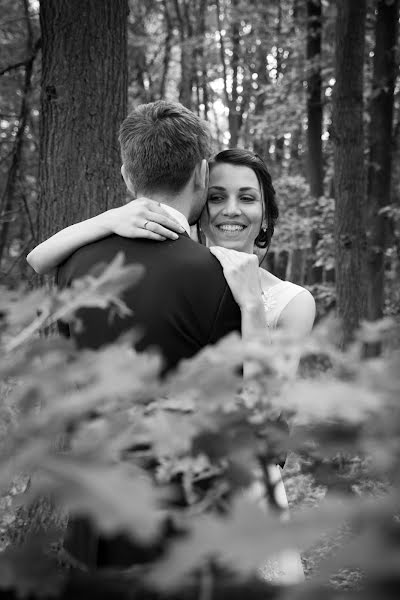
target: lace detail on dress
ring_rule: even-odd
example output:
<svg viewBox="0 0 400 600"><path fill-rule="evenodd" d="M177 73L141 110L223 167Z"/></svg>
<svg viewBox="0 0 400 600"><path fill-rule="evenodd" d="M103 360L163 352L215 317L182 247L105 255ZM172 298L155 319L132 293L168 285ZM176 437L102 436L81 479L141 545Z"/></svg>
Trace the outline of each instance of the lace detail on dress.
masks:
<svg viewBox="0 0 400 600"><path fill-rule="evenodd" d="M276 298L274 298L271 289L273 288L271 288L265 291L262 291L262 299L266 313L267 312L271 310L276 306L277 302Z"/></svg>

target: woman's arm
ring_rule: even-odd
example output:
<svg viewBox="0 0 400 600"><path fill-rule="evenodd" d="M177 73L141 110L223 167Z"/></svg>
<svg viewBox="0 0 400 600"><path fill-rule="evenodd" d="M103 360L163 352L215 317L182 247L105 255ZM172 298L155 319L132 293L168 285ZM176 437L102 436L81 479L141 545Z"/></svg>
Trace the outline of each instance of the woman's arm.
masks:
<svg viewBox="0 0 400 600"><path fill-rule="evenodd" d="M316 311L315 300L309 291L305 289L292 299L282 311L278 319L277 326L277 331L291 342L289 345L293 351L287 356L286 371L286 375L289 379L295 376L297 371L301 355L301 346L311 332L314 323Z"/></svg>
<svg viewBox="0 0 400 600"><path fill-rule="evenodd" d="M109 210L90 219L72 225L60 231L33 249L27 257L28 264L39 274L45 274L55 268L76 250L82 246L115 233L123 237L136 238L145 238L160 241L167 239L177 239L177 234L184 231L180 225L163 210L159 203L147 198L136 199L121 207Z"/></svg>

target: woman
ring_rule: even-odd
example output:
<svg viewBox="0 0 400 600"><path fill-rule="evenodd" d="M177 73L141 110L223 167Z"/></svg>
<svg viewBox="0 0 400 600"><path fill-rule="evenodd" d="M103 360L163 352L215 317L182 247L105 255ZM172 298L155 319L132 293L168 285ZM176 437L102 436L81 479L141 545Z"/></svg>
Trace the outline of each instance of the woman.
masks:
<svg viewBox="0 0 400 600"><path fill-rule="evenodd" d="M221 264L226 278L242 314L242 338L250 340L264 331L278 328L296 338L302 338L311 331L315 315L315 303L310 293L300 286L283 281L260 267L254 251L256 247L268 250L278 213L272 181L266 166L259 156L243 149L229 149L221 152L211 161L208 200L198 225L198 234ZM110 210L89 220L68 227L41 244L28 255L28 263L39 273L45 273L55 267L79 247L113 233L126 237L141 237L159 241L177 238L182 228L157 203L147 199L137 199L122 207ZM268 579L291 583L303 579L301 564L297 553L292 552L278 557L263 572ZM275 501L286 513L288 505L279 467L274 465L269 468L269 476L275 483Z"/></svg>

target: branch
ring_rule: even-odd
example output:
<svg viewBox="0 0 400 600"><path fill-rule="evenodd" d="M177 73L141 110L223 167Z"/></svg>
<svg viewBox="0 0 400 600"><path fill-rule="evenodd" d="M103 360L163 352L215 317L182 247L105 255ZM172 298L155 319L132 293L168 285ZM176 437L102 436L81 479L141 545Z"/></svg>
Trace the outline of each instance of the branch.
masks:
<svg viewBox="0 0 400 600"><path fill-rule="evenodd" d="M10 266L8 270L3 273L0 272L0 279L6 279L7 277L25 254L27 249L32 241L32 236L26 243L23 247L21 251L16 258L12 263Z"/></svg>
<svg viewBox="0 0 400 600"><path fill-rule="evenodd" d="M25 194L22 191L21 195L23 203L27 217L30 228L31 234L31 240L33 240L37 245L37 238L34 227L33 222L29 208Z"/></svg>
<svg viewBox="0 0 400 600"><path fill-rule="evenodd" d="M1 76L8 72L21 67L26 67L28 62L32 59L30 58L23 60L8 66L0 71L0 76Z"/></svg>
<svg viewBox="0 0 400 600"><path fill-rule="evenodd" d="M0 77L6 73L19 68L23 67L28 68L29 64L33 61L36 56L38 51L41 47L41 38L39 38L33 46L31 55L27 58L6 67L0 70ZM28 35L30 40L32 34L31 26L29 29L30 31ZM29 19L28 22L30 24Z"/></svg>

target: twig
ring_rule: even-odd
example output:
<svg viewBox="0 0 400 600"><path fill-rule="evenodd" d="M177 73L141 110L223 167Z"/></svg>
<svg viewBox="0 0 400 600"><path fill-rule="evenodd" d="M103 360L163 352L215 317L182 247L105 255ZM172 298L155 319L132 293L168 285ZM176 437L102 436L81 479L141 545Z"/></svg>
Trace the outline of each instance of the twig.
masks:
<svg viewBox="0 0 400 600"><path fill-rule="evenodd" d="M32 240L32 238L30 238L23 248L19 255L17 257L13 262L7 271L3 273L0 273L0 279L4 279L8 276L24 255Z"/></svg>
<svg viewBox="0 0 400 600"><path fill-rule="evenodd" d="M25 209L29 224L31 233L31 240L33 240L37 245L37 238L31 215L25 194L21 191L22 202L23 200L23 205Z"/></svg>
<svg viewBox="0 0 400 600"><path fill-rule="evenodd" d="M1 76L10 71L17 69L21 67L26 67L29 62L30 62L31 58L29 57L30 58L24 60L13 64L6 67L0 71L0 76Z"/></svg>

